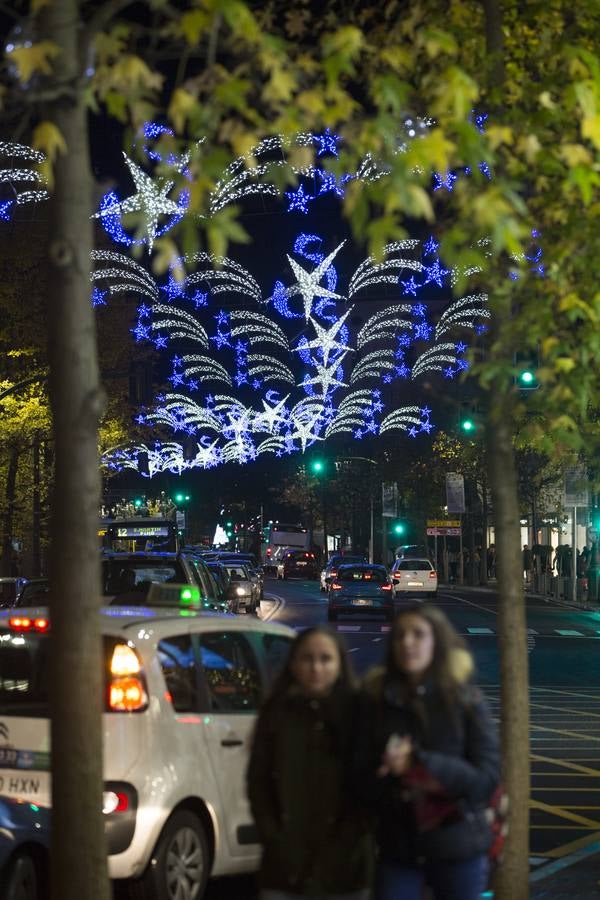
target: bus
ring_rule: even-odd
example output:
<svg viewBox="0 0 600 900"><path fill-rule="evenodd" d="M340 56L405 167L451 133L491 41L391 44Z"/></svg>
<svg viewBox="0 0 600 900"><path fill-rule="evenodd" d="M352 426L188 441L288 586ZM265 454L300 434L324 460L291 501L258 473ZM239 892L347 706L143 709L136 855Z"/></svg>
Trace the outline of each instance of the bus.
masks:
<svg viewBox="0 0 600 900"><path fill-rule="evenodd" d="M276 560L275 555L279 548L288 548L306 550L310 549L310 535L308 529L301 525L276 522L269 522L263 531L264 536L262 558L264 566L269 569L274 568Z"/></svg>
<svg viewBox="0 0 600 900"><path fill-rule="evenodd" d="M179 539L177 523L174 519L151 517L140 517L128 519L102 519L98 532L103 550L115 552L177 552L179 548Z"/></svg>

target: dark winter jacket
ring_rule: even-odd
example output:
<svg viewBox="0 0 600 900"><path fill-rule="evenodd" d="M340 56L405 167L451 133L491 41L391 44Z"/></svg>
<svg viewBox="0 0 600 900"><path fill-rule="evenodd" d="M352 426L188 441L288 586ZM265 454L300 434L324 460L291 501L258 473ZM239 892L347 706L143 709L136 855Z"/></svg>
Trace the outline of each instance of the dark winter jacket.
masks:
<svg viewBox="0 0 600 900"><path fill-rule="evenodd" d="M306 895L352 892L368 886L371 872L372 846L365 815L359 812L353 795L350 774L350 761L357 703L354 695L338 690L325 700L311 700L292 688L282 701L273 700L267 703L259 715L247 776L247 788L252 811L264 849L260 878L262 888Z"/></svg>
<svg viewBox="0 0 600 900"><path fill-rule="evenodd" d="M492 837L486 814L486 807L499 781L500 758L497 732L486 702L478 689L465 682L453 709L448 709L439 691L431 684L421 685L413 695L407 695L404 687L385 678L383 672L378 672L367 683L361 699L355 765L356 784L366 804L370 804L377 820L377 840L381 859L412 864L428 861L467 859L488 851ZM388 740L392 734L411 736L416 747L411 769L405 776L376 776Z"/></svg>

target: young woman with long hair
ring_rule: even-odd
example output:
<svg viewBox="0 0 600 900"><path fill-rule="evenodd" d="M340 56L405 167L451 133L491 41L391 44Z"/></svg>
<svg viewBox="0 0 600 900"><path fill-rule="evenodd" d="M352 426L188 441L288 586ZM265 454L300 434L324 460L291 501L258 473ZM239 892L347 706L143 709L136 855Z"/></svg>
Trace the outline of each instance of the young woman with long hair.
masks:
<svg viewBox="0 0 600 900"><path fill-rule="evenodd" d="M285 900L289 898L309 897L313 900L367 900L371 871L371 844L364 814L358 810L352 791L351 764L357 699L346 651L336 633L321 625L302 632L293 643L288 660L259 716L247 776L247 789L253 815L264 848L260 874L261 900Z"/></svg>
<svg viewBox="0 0 600 900"><path fill-rule="evenodd" d="M435 900L479 900L487 876L487 851L493 840L485 809L499 781L499 747L496 729L482 694L472 683L473 660L464 643L442 611L431 604L422 604L404 609L393 622L384 666L366 677L359 720L356 773L358 787L375 814L379 856L376 880L375 900L421 900L426 883L431 887Z"/></svg>

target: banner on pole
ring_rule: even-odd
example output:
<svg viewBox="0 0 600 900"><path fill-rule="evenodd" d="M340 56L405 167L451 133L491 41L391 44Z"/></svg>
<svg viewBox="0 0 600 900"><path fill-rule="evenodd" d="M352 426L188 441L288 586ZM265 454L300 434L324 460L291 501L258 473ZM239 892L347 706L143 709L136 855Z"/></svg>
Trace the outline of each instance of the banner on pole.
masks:
<svg viewBox="0 0 600 900"><path fill-rule="evenodd" d="M448 513L461 514L465 513L465 502L464 479L463 475L458 473L448 473L446 476L446 503Z"/></svg>
<svg viewBox="0 0 600 900"><path fill-rule="evenodd" d="M588 488L588 477L587 472L584 467L573 467L565 469L564 484L564 507L587 507L589 503Z"/></svg>
<svg viewBox="0 0 600 900"><path fill-rule="evenodd" d="M396 482L382 482L382 516L394 518L397 517L398 497L398 488Z"/></svg>

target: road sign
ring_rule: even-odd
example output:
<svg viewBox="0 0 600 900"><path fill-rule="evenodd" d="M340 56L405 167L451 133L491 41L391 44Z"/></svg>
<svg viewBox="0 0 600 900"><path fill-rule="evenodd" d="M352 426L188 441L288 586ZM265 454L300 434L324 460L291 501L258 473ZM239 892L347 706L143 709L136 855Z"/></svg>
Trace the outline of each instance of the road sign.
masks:
<svg viewBox="0 0 600 900"><path fill-rule="evenodd" d="M446 502L448 513L459 513L461 514L465 512L465 503L464 478L462 474L456 473L448 473L446 476Z"/></svg>
<svg viewBox="0 0 600 900"><path fill-rule="evenodd" d="M461 536L461 527L427 527L427 536Z"/></svg>
<svg viewBox="0 0 600 900"><path fill-rule="evenodd" d="M434 528L438 527L447 528L460 528L461 524L460 520L427 520L426 524L429 529L429 527Z"/></svg>
<svg viewBox="0 0 600 900"><path fill-rule="evenodd" d="M567 507L586 507L589 501L588 492L588 478L587 473L584 467L572 467L565 470L564 481L564 505Z"/></svg>

